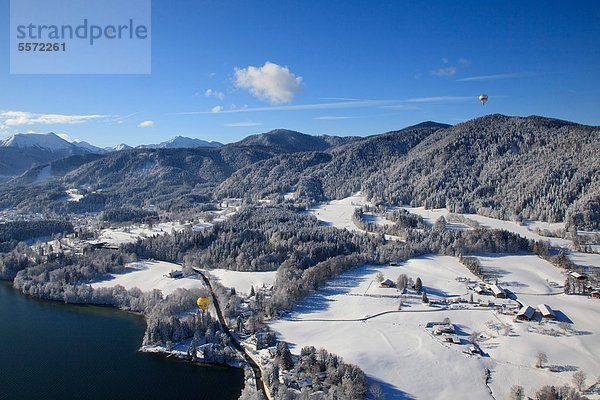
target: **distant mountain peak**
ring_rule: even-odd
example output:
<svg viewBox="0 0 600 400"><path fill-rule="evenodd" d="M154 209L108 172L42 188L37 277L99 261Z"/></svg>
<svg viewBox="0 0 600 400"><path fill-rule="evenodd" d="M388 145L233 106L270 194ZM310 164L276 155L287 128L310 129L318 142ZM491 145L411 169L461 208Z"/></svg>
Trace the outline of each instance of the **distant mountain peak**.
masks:
<svg viewBox="0 0 600 400"><path fill-rule="evenodd" d="M111 148L107 148L107 150L116 151L129 150L133 148L133 147L128 145L124 143L122 143L118 145Z"/></svg>
<svg viewBox="0 0 600 400"><path fill-rule="evenodd" d="M153 149L160 148L186 148L209 147L220 147L224 144L214 141L208 141L195 138L191 138L182 136L177 136L162 143L157 144L143 145L137 147L140 148L149 148Z"/></svg>
<svg viewBox="0 0 600 400"><path fill-rule="evenodd" d="M241 146L261 146L273 148L281 152L290 153L306 151L322 151L330 147L338 141L345 142L347 138L341 138L330 136L314 136L296 131L287 129L279 128L263 133L249 136L235 144Z"/></svg>
<svg viewBox="0 0 600 400"><path fill-rule="evenodd" d="M0 147L10 147L22 149L35 148L52 151L62 151L71 149L74 145L52 132L43 134L33 133L19 133L4 139L0 143Z"/></svg>

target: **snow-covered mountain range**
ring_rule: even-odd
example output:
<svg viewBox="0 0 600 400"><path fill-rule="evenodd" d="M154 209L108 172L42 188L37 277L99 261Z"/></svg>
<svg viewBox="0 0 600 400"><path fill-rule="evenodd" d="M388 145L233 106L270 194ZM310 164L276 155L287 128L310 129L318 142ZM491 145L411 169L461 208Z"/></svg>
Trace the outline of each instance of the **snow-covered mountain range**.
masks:
<svg viewBox="0 0 600 400"><path fill-rule="evenodd" d="M50 132L45 134L29 133L19 133L0 140L0 181L5 180L13 176L19 175L36 165L50 162L74 155L92 155L97 154L101 155L109 153L133 149L133 147L123 143L113 147L102 148L83 141L69 141L54 133ZM141 145L136 148L160 149L165 148L187 148L208 147L212 148L221 147L222 143L178 136L170 140L157 144Z"/></svg>
<svg viewBox="0 0 600 400"><path fill-rule="evenodd" d="M30 149L32 148L54 152L60 151L81 150L93 153L103 154L108 152L126 150L132 149L133 147L123 143L113 147L109 147L101 148L84 141L76 141L70 142L55 134L54 132L43 134L19 133L1 140L0 147L9 147L23 149ZM156 144L150 144L137 146L136 148L149 148L153 149L162 148L185 148L208 147L219 147L224 144L214 141L207 141L199 139L180 136L177 136L170 140Z"/></svg>

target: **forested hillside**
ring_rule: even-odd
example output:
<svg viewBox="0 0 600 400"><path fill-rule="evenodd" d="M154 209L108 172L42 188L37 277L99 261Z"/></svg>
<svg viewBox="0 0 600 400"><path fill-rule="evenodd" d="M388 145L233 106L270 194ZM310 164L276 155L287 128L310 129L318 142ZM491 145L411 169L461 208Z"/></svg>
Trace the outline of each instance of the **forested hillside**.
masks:
<svg viewBox="0 0 600 400"><path fill-rule="evenodd" d="M35 173L40 173L40 167L27 173L27 179L18 179L0 187L0 208L17 207L35 212L45 212L49 210L67 212L101 211L107 208L136 207L152 204L157 205L164 209L182 209L210 200L213 188L241 167L273 156L275 153L267 148L251 146L244 147L227 146L219 148L170 149L140 149L112 153L82 165L72 164L73 168L62 178L42 183L36 183ZM86 195L77 202L64 202L65 189L79 187L86 187Z"/></svg>
<svg viewBox="0 0 600 400"><path fill-rule="evenodd" d="M407 154L409 150L435 131L450 126L448 125L428 122L400 130L373 136L331 148L329 152L313 152L282 155L241 169L220 185L217 191L217 196L227 196L240 197L251 195L258 198L278 193L291 191L294 187L298 194L318 202L326 198L338 198L347 196L361 189L363 184L371 175L389 167Z"/></svg>
<svg viewBox="0 0 600 400"><path fill-rule="evenodd" d="M600 228L600 157L600 127L583 126L563 121L538 117L525 118L491 115L436 132L409 152L406 158L386 170L372 176L363 186L366 194L373 199L398 204L402 203L430 207L445 207L454 212L474 212L503 219L523 217L552 222L563 221L570 213L581 228L596 229Z"/></svg>
<svg viewBox="0 0 600 400"><path fill-rule="evenodd" d="M600 229L600 128L540 117L516 117L490 115L454 126L428 122L396 131L364 138L316 137L286 130L277 130L249 137L237 143L216 148L178 149L139 149L99 156L80 156L52 163L49 169L40 166L7 184L0 185L0 208L16 207L32 212L51 211L68 212L100 211L116 207L137 207L153 204L164 210L183 210L222 197L266 198L292 191L301 202L319 202L328 199L343 198L361 190L371 201L395 205L407 204L432 208L445 207L454 212L472 212L503 219L528 218L552 222L564 221L581 229ZM65 189L83 187L88 191L80 201L64 203Z"/></svg>
<svg viewBox="0 0 600 400"><path fill-rule="evenodd" d="M286 154L243 168L219 186L217 195L262 197L294 190L298 197L313 201L345 197L361 189L372 201L398 205L407 204L432 208L447 208L453 212L474 212L502 219L529 218L552 222L568 220L583 229L599 229L600 222L600 128L540 117L511 117L500 115L491 115L451 127L428 123L342 145L320 153Z"/></svg>

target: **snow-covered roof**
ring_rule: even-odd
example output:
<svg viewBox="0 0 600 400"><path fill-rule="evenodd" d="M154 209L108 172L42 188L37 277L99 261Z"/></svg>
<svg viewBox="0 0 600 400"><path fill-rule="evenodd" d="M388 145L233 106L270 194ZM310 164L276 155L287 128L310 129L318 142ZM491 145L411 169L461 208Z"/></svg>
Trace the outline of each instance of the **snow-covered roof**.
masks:
<svg viewBox="0 0 600 400"><path fill-rule="evenodd" d="M521 317L520 316L530 319L534 316L535 312L535 310L530 306L523 306L519 311L517 315L517 317Z"/></svg>
<svg viewBox="0 0 600 400"><path fill-rule="evenodd" d="M555 318L556 316L554 312L551 307L545 304L539 304L538 307L538 309L543 316L546 317L550 317Z"/></svg>
<svg viewBox="0 0 600 400"><path fill-rule="evenodd" d="M494 295L505 294L505 292L503 288L502 288L498 285L490 285L490 289L493 293Z"/></svg>

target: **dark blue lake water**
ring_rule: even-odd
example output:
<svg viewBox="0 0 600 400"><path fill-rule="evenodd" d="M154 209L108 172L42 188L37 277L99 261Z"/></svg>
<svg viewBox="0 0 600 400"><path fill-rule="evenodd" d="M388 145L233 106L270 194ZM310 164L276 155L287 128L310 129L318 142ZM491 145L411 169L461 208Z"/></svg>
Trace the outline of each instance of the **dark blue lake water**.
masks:
<svg viewBox="0 0 600 400"><path fill-rule="evenodd" d="M7 282L0 282L0 399L222 399L237 399L243 386L243 373L240 369L200 366L163 356L138 352L145 327L144 320L140 317L113 309L93 306L75 306L29 298L20 294Z"/></svg>

